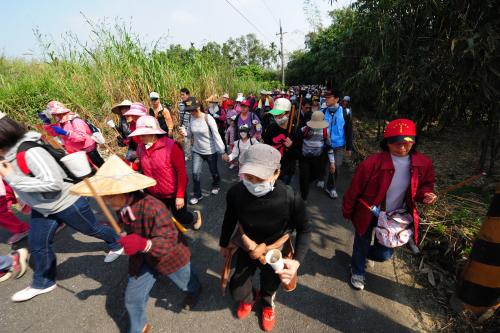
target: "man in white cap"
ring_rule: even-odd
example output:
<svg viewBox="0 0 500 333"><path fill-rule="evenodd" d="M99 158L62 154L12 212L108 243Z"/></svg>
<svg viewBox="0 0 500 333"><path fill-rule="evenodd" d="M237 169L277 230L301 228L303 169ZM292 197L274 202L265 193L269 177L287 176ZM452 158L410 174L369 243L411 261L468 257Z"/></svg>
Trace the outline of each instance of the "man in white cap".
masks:
<svg viewBox="0 0 500 333"><path fill-rule="evenodd" d="M154 116L158 121L162 130L168 133L169 138L173 136L173 130L174 124L169 110L161 104L160 99L160 95L156 92L151 92L149 96L150 97L151 105L149 111L149 115Z"/></svg>
<svg viewBox="0 0 500 333"><path fill-rule="evenodd" d="M274 108L267 114L274 116L274 122L269 125L262 136L265 143L277 149L281 155L281 170L280 179L287 184L290 184L293 175L295 170L296 160L298 155L296 149L296 144L293 143L297 141L296 130L288 131L289 121L293 121L289 117L291 106L291 102L285 98L279 98L275 101Z"/></svg>
<svg viewBox="0 0 500 333"><path fill-rule="evenodd" d="M233 298L239 302L237 317L242 320L249 315L258 295L252 286L252 278L258 268L260 268L260 298L263 304L261 321L262 329L266 331L272 331L275 323L275 317L274 298L280 283L289 284L294 277L310 246L311 231L304 203L299 195L295 194L292 188L277 180L280 173L280 164L281 154L275 149L267 145L259 144L250 146L243 156L243 161L240 173L243 177L242 181L232 186L228 192L226 200L227 204L219 244L221 248L221 254L225 257L231 256L232 250L228 248L232 235L238 224L240 232L243 233L261 248L271 244L275 244L285 235L296 231L295 252L293 259L284 259L284 269L275 271L271 266L251 258L251 254L242 247L236 251L236 267L229 286Z"/></svg>
<svg viewBox="0 0 500 333"><path fill-rule="evenodd" d="M341 104L343 108L346 112L347 115L351 116L351 108L349 104L350 104L350 96L344 96L342 100Z"/></svg>

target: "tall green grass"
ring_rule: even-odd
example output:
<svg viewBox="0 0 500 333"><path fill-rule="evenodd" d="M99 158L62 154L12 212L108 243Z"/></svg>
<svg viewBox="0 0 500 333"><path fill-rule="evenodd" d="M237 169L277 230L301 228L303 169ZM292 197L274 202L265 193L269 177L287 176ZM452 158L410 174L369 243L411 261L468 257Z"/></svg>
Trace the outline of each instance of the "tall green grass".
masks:
<svg viewBox="0 0 500 333"><path fill-rule="evenodd" d="M64 44L54 46L40 39L40 44L43 48L44 60L31 62L0 57L0 109L19 121L30 123L36 122L36 113L45 108L47 102L54 99L63 102L71 109L100 122L109 115L111 106L124 99L148 102L148 92L153 91L159 92L163 99L172 102L177 102L180 88L187 87L193 96L203 99L211 94L227 92L235 96L237 92L247 93L270 88L277 83L260 81L254 77L237 75L237 68L231 65L228 59L193 47L186 49L174 44L164 51L155 46L149 47L123 25L117 24L113 27L89 22L92 32L93 46L89 47L80 41L76 36L69 34Z"/></svg>

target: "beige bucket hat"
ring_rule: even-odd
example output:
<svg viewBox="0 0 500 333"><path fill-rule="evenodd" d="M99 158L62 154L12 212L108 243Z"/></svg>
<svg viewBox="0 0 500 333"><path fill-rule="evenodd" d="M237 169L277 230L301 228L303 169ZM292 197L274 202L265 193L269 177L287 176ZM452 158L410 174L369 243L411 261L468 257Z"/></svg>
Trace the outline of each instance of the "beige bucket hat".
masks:
<svg viewBox="0 0 500 333"><path fill-rule="evenodd" d="M131 168L121 159L116 155L112 155L101 167L94 176L89 178L89 179L97 194L102 196L128 193L144 189L156 185L156 180L136 172ZM69 190L74 194L82 196L93 196L92 192L88 186L83 181L73 185Z"/></svg>
<svg viewBox="0 0 500 333"><path fill-rule="evenodd" d="M315 111L311 116L311 120L307 122L307 126L311 127L309 128L322 129L328 127L328 123L325 121L324 120L324 115L322 111Z"/></svg>
<svg viewBox="0 0 500 333"><path fill-rule="evenodd" d="M219 103L220 101L219 96L216 94L211 95L209 98L208 97L205 101L209 103Z"/></svg>
<svg viewBox="0 0 500 333"><path fill-rule="evenodd" d="M117 104L112 107L111 111L116 114L121 115L120 111L120 107L125 106L126 106L130 107L132 104L133 103L129 100L126 99L121 102L122 103Z"/></svg>

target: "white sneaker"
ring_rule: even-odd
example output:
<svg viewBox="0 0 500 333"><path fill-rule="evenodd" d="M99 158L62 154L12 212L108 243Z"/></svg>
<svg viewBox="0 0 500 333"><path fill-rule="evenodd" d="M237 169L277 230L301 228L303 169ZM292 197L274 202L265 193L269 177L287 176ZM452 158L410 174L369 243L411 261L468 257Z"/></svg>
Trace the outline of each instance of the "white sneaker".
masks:
<svg viewBox="0 0 500 333"><path fill-rule="evenodd" d="M316 186L319 188L324 188L325 182L323 181L317 181Z"/></svg>
<svg viewBox="0 0 500 333"><path fill-rule="evenodd" d="M330 190L326 189L325 190L332 199L337 199L338 197L338 195L335 189Z"/></svg>
<svg viewBox="0 0 500 333"><path fill-rule="evenodd" d="M119 256L123 254L124 251L123 246L122 248L116 251L110 250L106 256L105 255L104 262L106 263L110 263L116 260Z"/></svg>
<svg viewBox="0 0 500 333"><path fill-rule="evenodd" d="M197 198L195 197L191 198L189 202L190 202L191 205L196 205L199 201L203 199L203 196L201 196Z"/></svg>
<svg viewBox="0 0 500 333"><path fill-rule="evenodd" d="M231 169L235 168L235 164L230 164L229 167L229 169Z"/></svg>
<svg viewBox="0 0 500 333"><path fill-rule="evenodd" d="M29 286L26 288L14 294L11 298L12 301L17 302L21 302L29 300L36 296L53 291L57 286L55 283L53 286L43 289L36 289Z"/></svg>
<svg viewBox="0 0 500 333"><path fill-rule="evenodd" d="M198 210L194 210L193 213L196 214L197 219L196 220L192 227L195 230L199 230L201 228L202 224L202 219L201 212Z"/></svg>
<svg viewBox="0 0 500 333"><path fill-rule="evenodd" d="M355 274L351 274L351 281L350 279L351 284L355 289L359 290L363 290L365 285L365 280L364 276Z"/></svg>
<svg viewBox="0 0 500 333"><path fill-rule="evenodd" d="M212 188L211 193L211 194L216 195L219 193L220 189L219 187L214 187L216 188Z"/></svg>

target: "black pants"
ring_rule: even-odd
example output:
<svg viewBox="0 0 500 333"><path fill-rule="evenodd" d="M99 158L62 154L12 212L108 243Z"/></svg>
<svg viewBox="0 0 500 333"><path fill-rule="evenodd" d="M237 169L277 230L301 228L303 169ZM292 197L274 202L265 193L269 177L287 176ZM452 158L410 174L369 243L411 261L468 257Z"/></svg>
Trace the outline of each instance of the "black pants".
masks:
<svg viewBox="0 0 500 333"><path fill-rule="evenodd" d="M93 164L99 168L104 164L104 161L100 155L96 147L93 151L87 153L88 157L89 157Z"/></svg>
<svg viewBox="0 0 500 333"><path fill-rule="evenodd" d="M177 209L175 204L176 198L174 197L172 198L162 198L160 199L171 212L177 221L186 227L191 227L195 221L195 214L191 212L187 209L187 201L186 197L184 198L185 204L181 209Z"/></svg>
<svg viewBox="0 0 500 333"><path fill-rule="evenodd" d="M318 156L302 156L299 161L299 172L300 180L299 178L301 196L303 200L307 200L309 192L310 183L314 181L322 178L324 174L325 163L325 159L323 155Z"/></svg>
<svg viewBox="0 0 500 333"><path fill-rule="evenodd" d="M273 300L276 292L280 285L281 281L270 265L262 265L258 260L254 260L249 257L247 252L241 249L236 252L236 265L234 273L229 284L229 289L233 298L237 301L242 301L246 303L251 303L254 298L252 282L252 278L255 273L257 268L260 268L260 293L263 305L269 307L273 307Z"/></svg>

